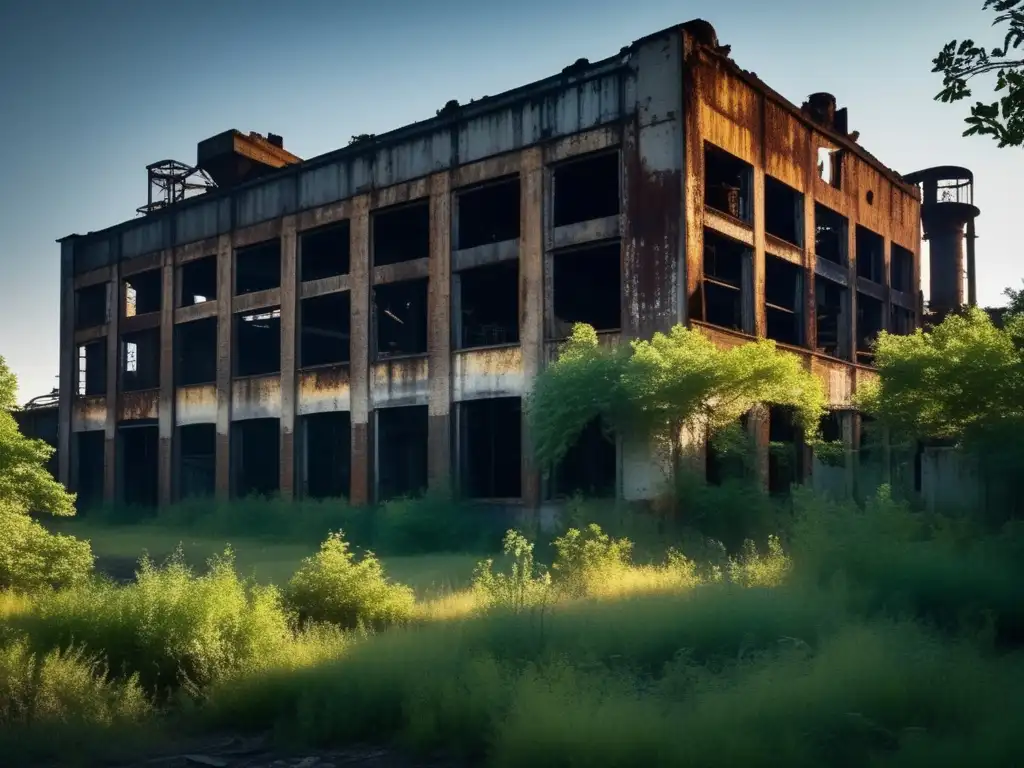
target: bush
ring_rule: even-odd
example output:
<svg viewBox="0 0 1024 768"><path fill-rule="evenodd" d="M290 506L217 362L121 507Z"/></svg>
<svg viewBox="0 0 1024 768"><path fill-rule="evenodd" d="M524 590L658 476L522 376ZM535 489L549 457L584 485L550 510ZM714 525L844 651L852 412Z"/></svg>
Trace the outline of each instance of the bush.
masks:
<svg viewBox="0 0 1024 768"><path fill-rule="evenodd" d="M553 542L557 555L552 567L554 586L563 594L570 597L581 597L594 592L623 574L631 565L630 556L633 544L627 539L613 539L603 532L599 525L591 523L583 531L573 528Z"/></svg>
<svg viewBox="0 0 1024 768"><path fill-rule="evenodd" d="M501 608L517 612L545 603L551 596L551 579L548 572L534 564L533 546L521 533L510 529L506 534L503 547L503 554L512 561L509 573L495 572L493 568L493 559L488 559L478 564L473 576L473 588L486 607Z"/></svg>
<svg viewBox="0 0 1024 768"><path fill-rule="evenodd" d="M383 504L375 511L373 521L373 546L376 551L392 555L412 555L443 552L494 551L500 547L504 521L493 515L474 514L468 506L458 502L445 490L430 490L423 497L394 499Z"/></svg>
<svg viewBox="0 0 1024 768"><path fill-rule="evenodd" d="M357 562L341 531L329 535L316 555L306 558L285 589L285 602L301 623L325 621L348 629L363 625L378 628L408 621L412 615L415 601L412 589L404 585L392 583L386 578L381 562L369 551Z"/></svg>
<svg viewBox="0 0 1024 768"><path fill-rule="evenodd" d="M89 542L65 535L49 533L41 524L4 502L0 502L0 572L0 589L31 591L46 587L66 587L82 583L90 577L95 562Z"/></svg>

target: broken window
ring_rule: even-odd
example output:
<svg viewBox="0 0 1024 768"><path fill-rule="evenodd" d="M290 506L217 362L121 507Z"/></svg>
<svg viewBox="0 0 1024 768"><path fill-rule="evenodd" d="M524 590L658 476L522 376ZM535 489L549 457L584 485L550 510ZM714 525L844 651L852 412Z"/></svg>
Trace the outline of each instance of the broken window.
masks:
<svg viewBox="0 0 1024 768"><path fill-rule="evenodd" d="M162 272L159 268L132 275L124 280L124 317L130 317L160 311L162 301Z"/></svg>
<svg viewBox="0 0 1024 768"><path fill-rule="evenodd" d="M178 427L178 444L179 464L177 473L178 481L178 499L202 498L214 495L215 483L216 428L214 424L195 424Z"/></svg>
<svg viewBox="0 0 1024 768"><path fill-rule="evenodd" d="M183 307L215 300L217 296L217 260L215 256L209 256L184 263L178 271L179 279L179 306Z"/></svg>
<svg viewBox="0 0 1024 768"><path fill-rule="evenodd" d="M893 290L908 293L913 293L913 267L914 259L913 252L894 243L890 244L890 285Z"/></svg>
<svg viewBox="0 0 1024 768"><path fill-rule="evenodd" d="M306 282L350 273L350 226L347 220L342 222L302 233L300 237L300 267L301 281Z"/></svg>
<svg viewBox="0 0 1024 768"><path fill-rule="evenodd" d="M704 239L703 278L701 284L702 319L710 324L742 331L747 330L743 315L743 293L747 286L751 259L750 249L743 244L720 235L708 229L704 229Z"/></svg>
<svg viewBox="0 0 1024 768"><path fill-rule="evenodd" d="M884 278L884 240L882 236L858 224L855 230L856 254L856 269L859 277L881 284Z"/></svg>
<svg viewBox="0 0 1024 768"><path fill-rule="evenodd" d="M520 181L517 177L489 182L481 186L460 190L457 199L457 249L464 249L518 238L520 227Z"/></svg>
<svg viewBox="0 0 1024 768"><path fill-rule="evenodd" d="M175 375L177 387L212 383L216 381L218 350L218 330L216 317L204 319L176 325L174 331Z"/></svg>
<svg viewBox="0 0 1024 768"><path fill-rule="evenodd" d="M83 329L102 325L107 322L107 284L98 284L79 289L75 293L75 329Z"/></svg>
<svg viewBox="0 0 1024 768"><path fill-rule="evenodd" d="M242 295L281 287L281 255L280 238L275 239L235 251L235 295Z"/></svg>
<svg viewBox="0 0 1024 768"><path fill-rule="evenodd" d="M767 337L782 343L798 346L803 344L803 270L795 265L778 257L766 253L765 260L765 298L767 322Z"/></svg>
<svg viewBox="0 0 1024 768"><path fill-rule="evenodd" d="M552 167L553 226L557 227L595 219L618 215L620 211L620 163L618 150L583 155Z"/></svg>
<svg viewBox="0 0 1024 768"><path fill-rule="evenodd" d="M874 356L872 346L879 332L884 328L883 315L884 306L882 302L859 291L856 298L856 346L857 344L856 355L857 362L868 365L873 364Z"/></svg>
<svg viewBox="0 0 1024 768"><path fill-rule="evenodd" d="M350 491L350 469L351 461L350 414L346 412L331 412L302 416L302 438L304 443L302 452L301 479L304 495L310 498L348 498Z"/></svg>
<svg viewBox="0 0 1024 768"><path fill-rule="evenodd" d="M119 477L122 501L129 506L154 507L158 504L159 441L158 425L148 423L136 425L122 425L117 429L119 468Z"/></svg>
<svg viewBox="0 0 1024 768"><path fill-rule="evenodd" d="M621 287L620 242L615 242L569 249L553 253L553 339L567 338L574 323L587 323L599 331L618 330L621 326Z"/></svg>
<svg viewBox="0 0 1024 768"><path fill-rule="evenodd" d="M895 335L910 335L914 333L915 329L914 311L897 305L892 303L891 310L889 332Z"/></svg>
<svg viewBox="0 0 1024 768"><path fill-rule="evenodd" d="M134 391L158 388L160 383L160 330L155 328L147 330L123 335L121 341L121 390L126 391Z"/></svg>
<svg viewBox="0 0 1024 768"><path fill-rule="evenodd" d="M846 340L847 318L847 288L815 274L816 328L817 344L816 351L830 356L845 359L848 346Z"/></svg>
<svg viewBox="0 0 1024 768"><path fill-rule="evenodd" d="M81 512L102 503L104 491L104 463L105 433L101 430L74 433L76 461L76 509Z"/></svg>
<svg viewBox="0 0 1024 768"><path fill-rule="evenodd" d="M280 307L264 309L251 313L235 315L234 362L233 376L240 377L271 374L280 372L281 333Z"/></svg>
<svg viewBox="0 0 1024 768"><path fill-rule="evenodd" d="M463 492L468 498L511 499L521 498L521 399L517 397L504 397L459 403L460 454L461 462L460 473Z"/></svg>
<svg viewBox="0 0 1024 768"><path fill-rule="evenodd" d="M819 178L826 183L837 189L841 189L842 173L842 150L834 150L828 147L819 147L817 151L817 167Z"/></svg>
<svg viewBox="0 0 1024 768"><path fill-rule="evenodd" d="M259 418L232 422L231 427L232 452L231 457L235 497L242 498L253 496L274 496L280 489L280 421L274 418Z"/></svg>
<svg viewBox="0 0 1024 768"><path fill-rule="evenodd" d="M824 259L840 264L846 264L847 232L846 217L841 215L819 203L814 203L814 253L820 259Z"/></svg>
<svg viewBox="0 0 1024 768"><path fill-rule="evenodd" d="M753 169L751 165L706 141L704 147L705 205L740 220L748 222L752 221L752 193Z"/></svg>
<svg viewBox="0 0 1024 768"><path fill-rule="evenodd" d="M615 439L604 429L600 421L596 419L585 427L556 467L553 475L554 497L568 497L578 493L592 497L606 497L616 495L617 460Z"/></svg>
<svg viewBox="0 0 1024 768"><path fill-rule="evenodd" d="M423 354L427 353L428 296L428 279L420 279L375 286L373 293L377 357L381 359L399 356Z"/></svg>
<svg viewBox="0 0 1024 768"><path fill-rule="evenodd" d="M459 349L506 344L514 344L519 342L518 284L519 266L518 260L510 260L491 265L461 271L453 276L458 310L456 339Z"/></svg>
<svg viewBox="0 0 1024 768"><path fill-rule="evenodd" d="M788 406L770 406L769 411L769 460L768 464L769 484L769 493L785 495L789 493L793 484L799 482L802 475L802 443L800 431L797 424L793 408Z"/></svg>
<svg viewBox="0 0 1024 768"><path fill-rule="evenodd" d="M348 363L350 358L350 295L347 291L303 299L300 304L300 368L332 364Z"/></svg>
<svg viewBox="0 0 1024 768"><path fill-rule="evenodd" d="M377 500L381 501L419 494L427 487L428 467L428 408L424 405L377 409L376 413L377 423L376 458Z"/></svg>
<svg viewBox="0 0 1024 768"><path fill-rule="evenodd" d="M77 395L82 396L104 395L106 391L106 340L102 339L78 346L77 371Z"/></svg>
<svg viewBox="0 0 1024 768"><path fill-rule="evenodd" d="M422 200L414 203L376 211L372 215L372 236L373 266L382 266L430 257L430 223L429 200Z"/></svg>
<svg viewBox="0 0 1024 768"><path fill-rule="evenodd" d="M800 247L803 243L803 221L804 199L802 193L766 174L765 181L765 229L768 234Z"/></svg>

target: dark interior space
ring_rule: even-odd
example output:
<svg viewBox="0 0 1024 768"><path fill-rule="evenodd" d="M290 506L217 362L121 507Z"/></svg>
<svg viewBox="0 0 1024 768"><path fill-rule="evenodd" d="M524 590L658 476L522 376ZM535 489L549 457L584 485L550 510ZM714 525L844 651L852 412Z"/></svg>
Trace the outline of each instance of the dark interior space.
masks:
<svg viewBox="0 0 1024 768"><path fill-rule="evenodd" d="M304 282L348 274L350 270L350 221L345 221L305 232L300 235L300 279Z"/></svg>
<svg viewBox="0 0 1024 768"><path fill-rule="evenodd" d="M767 323L767 337L782 343L797 346L803 345L803 291L802 269L791 263L780 258L766 254L765 259L765 296Z"/></svg>
<svg viewBox="0 0 1024 768"><path fill-rule="evenodd" d="M834 411L830 411L820 418L820 433L822 441L827 442L836 442L842 440L842 424L840 412Z"/></svg>
<svg viewBox="0 0 1024 768"><path fill-rule="evenodd" d="M858 224L855 231L856 245L856 265L858 277L878 283L883 283L884 267L884 240L882 236Z"/></svg>
<svg viewBox="0 0 1024 768"><path fill-rule="evenodd" d="M800 431L796 423L795 416L792 408L787 406L770 406L769 414L769 494L789 494L792 485L802 477L802 444Z"/></svg>
<svg viewBox="0 0 1024 768"><path fill-rule="evenodd" d="M134 391L159 388L160 379L160 328L155 328L123 335L121 341L121 365L120 370L121 390L126 391Z"/></svg>
<svg viewBox="0 0 1024 768"><path fill-rule="evenodd" d="M598 153L571 160L553 167L552 172L553 200L553 226L557 227L610 216L618 215L620 211L619 152L615 150Z"/></svg>
<svg viewBox="0 0 1024 768"><path fill-rule="evenodd" d="M241 249L235 251L235 295L242 295L281 287L281 253L280 238L275 239Z"/></svg>
<svg viewBox="0 0 1024 768"><path fill-rule="evenodd" d="M78 346L77 377L77 394L83 396L104 395L106 391L106 338Z"/></svg>
<svg viewBox="0 0 1024 768"><path fill-rule="evenodd" d="M131 317L160 311L162 302L162 272L159 268L131 275L124 280L124 317Z"/></svg>
<svg viewBox="0 0 1024 768"><path fill-rule="evenodd" d="M742 295L744 288L744 267L750 265L751 251L743 244L720 235L706 228L704 232L703 261L704 274L701 286L702 319L711 324L740 331L744 330L742 306Z"/></svg>
<svg viewBox="0 0 1024 768"><path fill-rule="evenodd" d="M348 498L350 491L351 440L349 412L330 412L301 417L305 444L304 449L304 494L311 498Z"/></svg>
<svg viewBox="0 0 1024 768"><path fill-rule="evenodd" d="M915 329L914 322L914 313L910 310L892 303L891 310L889 328L889 332L895 335L909 335L913 333Z"/></svg>
<svg viewBox="0 0 1024 768"><path fill-rule="evenodd" d="M157 424L120 425L117 432L120 464L120 481L122 493L122 499L125 504L149 507L154 507L158 504L159 437Z"/></svg>
<svg viewBox="0 0 1024 768"><path fill-rule="evenodd" d="M618 330L621 326L621 280L620 245L619 241L597 245L570 249L553 254L553 288L554 338L564 338L568 336L574 323L586 323L601 331Z"/></svg>
<svg viewBox="0 0 1024 768"><path fill-rule="evenodd" d="M845 217L819 203L815 203L815 253L817 258L824 259L839 264L846 264L847 238L847 221Z"/></svg>
<svg viewBox="0 0 1024 768"><path fill-rule="evenodd" d="M458 204L457 249L464 249L518 238L520 227L520 182L518 176L459 191L457 200Z"/></svg>
<svg viewBox="0 0 1024 768"><path fill-rule="evenodd" d="M462 491L468 498L501 499L517 499L521 497L521 432L522 416L521 399L516 396L464 402L460 404L460 446Z"/></svg>
<svg viewBox="0 0 1024 768"><path fill-rule="evenodd" d="M766 175L765 180L765 230L769 234L801 248L803 240L803 222L804 198L800 192L784 183Z"/></svg>
<svg viewBox="0 0 1024 768"><path fill-rule="evenodd" d="M460 349L518 343L519 337L518 284L519 260L510 260L491 265L461 271L454 277L457 282L460 330L457 342Z"/></svg>
<svg viewBox="0 0 1024 768"><path fill-rule="evenodd" d="M177 386L186 386L216 382L216 370L218 354L218 337L217 318L212 317L176 325L174 329L175 337L174 345L175 363L174 372Z"/></svg>
<svg viewBox="0 0 1024 768"><path fill-rule="evenodd" d="M215 300L217 296L217 260L215 256L209 256L187 262L181 266L179 271L180 285L180 306L189 306Z"/></svg>
<svg viewBox="0 0 1024 768"><path fill-rule="evenodd" d="M884 306L882 302L859 291L856 298L856 313L857 319L856 328L857 362L868 365L873 364L874 356L872 345L879 333L885 326L883 320Z"/></svg>
<svg viewBox="0 0 1024 768"><path fill-rule="evenodd" d="M833 357L844 358L847 347L843 337L846 332L847 324L845 317L845 294L847 289L834 282L815 275L816 326L817 351Z"/></svg>
<svg viewBox="0 0 1024 768"><path fill-rule="evenodd" d="M747 466L748 456L752 456L755 450L753 438L747 429L748 418L745 413L738 421L736 425L739 430L738 437L745 442L737 445L738 449L742 444L747 450L727 450L721 446L714 436L710 436L705 442L705 478L707 483L713 485L720 485L729 480L739 480L746 476L748 470ZM726 443L730 449L734 446L731 439ZM725 434L720 434L719 439L725 438Z"/></svg>
<svg viewBox="0 0 1024 768"><path fill-rule="evenodd" d="M231 461L234 479L234 494L237 499L257 495L272 496L278 492L280 477L280 426L278 418L261 418L232 422L232 452Z"/></svg>
<svg viewBox="0 0 1024 768"><path fill-rule="evenodd" d="M586 496L599 497L615 496L616 490L617 466L615 439L602 428L601 421L594 419L581 433L554 470L553 477L555 498L569 497L578 492Z"/></svg>
<svg viewBox="0 0 1024 768"><path fill-rule="evenodd" d="M428 200L422 200L414 203L377 211L372 214L372 236L373 266L382 266L430 257L430 217Z"/></svg>
<svg viewBox="0 0 1024 768"><path fill-rule="evenodd" d="M195 424L178 427L179 464L178 473L178 497L182 499L212 497L215 490L215 472L216 428L214 424Z"/></svg>
<svg viewBox="0 0 1024 768"><path fill-rule="evenodd" d="M740 220L748 222L752 221L752 190L753 170L751 165L705 141L704 148L705 193L705 205Z"/></svg>
<svg viewBox="0 0 1024 768"><path fill-rule="evenodd" d="M350 295L347 291L303 299L300 304L300 368L332 364L348 363L350 358Z"/></svg>
<svg viewBox="0 0 1024 768"><path fill-rule="evenodd" d="M235 328L234 339L234 365L233 376L240 377L270 374L280 372L281 331L280 307L264 309L254 313L234 315Z"/></svg>
<svg viewBox="0 0 1024 768"><path fill-rule="evenodd" d="M105 433L101 430L75 433L77 464L76 508L80 512L100 504L103 500L104 466L104 453Z"/></svg>
<svg viewBox="0 0 1024 768"><path fill-rule="evenodd" d="M420 279L375 286L373 290L374 312L377 357L380 359L408 355L425 354L427 350L428 294L428 279Z"/></svg>
<svg viewBox="0 0 1024 768"><path fill-rule="evenodd" d="M75 304L76 312L75 325L76 329L82 329L102 325L107 322L107 285L102 283L78 289L75 293Z"/></svg>
<svg viewBox="0 0 1024 768"><path fill-rule="evenodd" d="M384 501L398 497L416 495L426 489L428 476L428 410L426 405L377 409L377 501Z"/></svg>
<svg viewBox="0 0 1024 768"><path fill-rule="evenodd" d="M913 293L913 252L894 243L890 244L890 284L892 289L900 292Z"/></svg>

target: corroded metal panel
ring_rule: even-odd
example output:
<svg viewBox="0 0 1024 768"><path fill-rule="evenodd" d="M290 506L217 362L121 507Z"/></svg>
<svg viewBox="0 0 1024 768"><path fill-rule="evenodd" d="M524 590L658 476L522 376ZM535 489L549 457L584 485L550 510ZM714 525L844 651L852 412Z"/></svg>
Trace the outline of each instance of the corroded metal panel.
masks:
<svg viewBox="0 0 1024 768"><path fill-rule="evenodd" d="M770 100L765 100L764 110L765 114L764 137L765 159L765 173L803 193L808 188L808 159L811 155L810 135L805 126L787 110Z"/></svg>
<svg viewBox="0 0 1024 768"><path fill-rule="evenodd" d="M338 162L313 168L300 173L298 179L298 209L303 210L326 204L342 198L342 163Z"/></svg>
<svg viewBox="0 0 1024 768"><path fill-rule="evenodd" d="M74 273L78 275L107 266L113 261L113 250L111 246L111 236L98 236L94 239L85 239L76 241L74 247Z"/></svg>
<svg viewBox="0 0 1024 768"><path fill-rule="evenodd" d="M191 205L175 213L175 244L180 245L216 236L220 232L219 221L219 207L220 201L212 200L208 202ZM226 201L230 204L230 200Z"/></svg>
<svg viewBox="0 0 1024 768"><path fill-rule="evenodd" d="M279 178L239 191L235 199L235 227L244 227L279 217L295 210L296 198L296 174L282 174Z"/></svg>
<svg viewBox="0 0 1024 768"><path fill-rule="evenodd" d="M164 219L158 218L154 220L146 220L140 225L124 231L121 237L121 252L122 258L127 259L162 249L164 245L163 238Z"/></svg>
<svg viewBox="0 0 1024 768"><path fill-rule="evenodd" d="M427 356L412 358L404 358L374 363L370 370L370 401L373 408L410 405L426 405L428 400L428 380L429 364Z"/></svg>
<svg viewBox="0 0 1024 768"><path fill-rule="evenodd" d="M242 378L233 380L231 388L231 421L261 418L281 418L281 398L280 377L275 375Z"/></svg>
<svg viewBox="0 0 1024 768"><path fill-rule="evenodd" d="M217 415L217 396L215 383L180 387L175 390L175 425L180 426L186 426L196 424L215 424Z"/></svg>
<svg viewBox="0 0 1024 768"><path fill-rule="evenodd" d="M337 365L298 372L297 389L297 414L302 415L350 410L351 402L351 393L349 381L349 369L347 365Z"/></svg>
<svg viewBox="0 0 1024 768"><path fill-rule="evenodd" d="M513 347L504 347L459 351L454 354L452 381L453 400L460 401L485 398L522 396L524 392L523 359L522 349L518 345Z"/></svg>
<svg viewBox="0 0 1024 768"><path fill-rule="evenodd" d="M94 396L76 397L73 401L71 411L71 428L73 432L90 431L97 431L105 429L106 417L106 396Z"/></svg>
<svg viewBox="0 0 1024 768"><path fill-rule="evenodd" d="M144 390L119 393L117 399L117 412L116 417L118 422L124 421L150 419L157 419L159 410L159 389Z"/></svg>

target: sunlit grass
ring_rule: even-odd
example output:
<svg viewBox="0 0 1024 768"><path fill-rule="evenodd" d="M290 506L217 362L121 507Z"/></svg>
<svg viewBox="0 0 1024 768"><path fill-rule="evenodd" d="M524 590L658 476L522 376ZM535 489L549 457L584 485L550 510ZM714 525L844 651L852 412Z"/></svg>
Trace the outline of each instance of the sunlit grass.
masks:
<svg viewBox="0 0 1024 768"><path fill-rule="evenodd" d="M0 620L12 617L28 610L31 604L30 600L27 596L18 594L13 592L0 591Z"/></svg>

